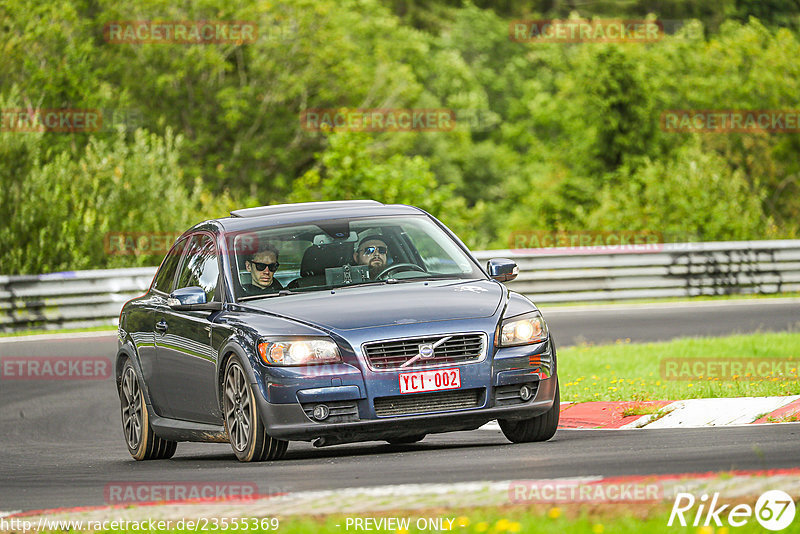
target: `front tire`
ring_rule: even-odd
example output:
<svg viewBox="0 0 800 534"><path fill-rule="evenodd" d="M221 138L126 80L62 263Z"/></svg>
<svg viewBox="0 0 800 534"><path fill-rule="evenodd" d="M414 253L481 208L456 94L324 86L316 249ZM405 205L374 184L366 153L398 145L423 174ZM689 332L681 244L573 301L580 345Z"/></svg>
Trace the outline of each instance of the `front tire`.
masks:
<svg viewBox="0 0 800 534"><path fill-rule="evenodd" d="M144 396L135 370L130 360L127 360L123 368L120 392L122 424L127 446L132 457L138 461L161 459L169 459L174 455L177 447L177 442L161 438L155 435L149 421L149 414L145 404Z"/></svg>
<svg viewBox="0 0 800 534"><path fill-rule="evenodd" d="M288 447L288 441L280 440L269 436L259 416L258 410L253 391L243 367L238 357L234 355L227 361L223 384L223 404L225 428L235 455L240 462L248 462L280 459L285 454Z"/></svg>
<svg viewBox="0 0 800 534"><path fill-rule="evenodd" d="M507 420L498 420L501 429L506 438L514 443L519 443L545 441L553 437L557 429L559 420L560 410L560 389L557 381L556 383L556 391L553 405L550 410L539 416L524 420L519 421Z"/></svg>

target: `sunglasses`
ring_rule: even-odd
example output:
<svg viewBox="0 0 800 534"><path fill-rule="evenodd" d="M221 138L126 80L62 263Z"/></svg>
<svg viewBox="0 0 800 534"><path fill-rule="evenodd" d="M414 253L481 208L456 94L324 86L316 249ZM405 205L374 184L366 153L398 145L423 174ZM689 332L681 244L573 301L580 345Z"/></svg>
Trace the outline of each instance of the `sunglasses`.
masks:
<svg viewBox="0 0 800 534"><path fill-rule="evenodd" d="M249 262L259 271L263 271L269 267L269 271L273 272L277 271L280 264L277 262L269 263Z"/></svg>
<svg viewBox="0 0 800 534"><path fill-rule="evenodd" d="M377 250L378 253L384 255L387 253L387 247L383 246L369 246L361 249L362 254L367 255L371 255Z"/></svg>

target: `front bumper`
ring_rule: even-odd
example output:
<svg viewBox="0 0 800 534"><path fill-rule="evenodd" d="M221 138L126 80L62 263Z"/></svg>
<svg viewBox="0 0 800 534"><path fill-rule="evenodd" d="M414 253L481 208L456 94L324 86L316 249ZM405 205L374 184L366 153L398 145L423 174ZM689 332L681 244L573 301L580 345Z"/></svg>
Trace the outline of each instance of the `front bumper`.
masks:
<svg viewBox="0 0 800 534"><path fill-rule="evenodd" d="M399 438L426 434L475 429L494 419L527 419L543 414L553 407L557 383L555 347L549 341L539 344L498 350L484 361L456 366L461 369L462 387L457 390L404 394L398 392L398 372L375 373L368 370L361 371L353 366L338 366L330 369L330 375L298 378L284 376L282 380L265 382L256 397L259 414L270 435L285 440L316 440L315 445L331 445L341 443ZM313 409L323 404L331 415L323 421L314 420ZM519 394L522 386L527 386L531 398L525 399Z"/></svg>

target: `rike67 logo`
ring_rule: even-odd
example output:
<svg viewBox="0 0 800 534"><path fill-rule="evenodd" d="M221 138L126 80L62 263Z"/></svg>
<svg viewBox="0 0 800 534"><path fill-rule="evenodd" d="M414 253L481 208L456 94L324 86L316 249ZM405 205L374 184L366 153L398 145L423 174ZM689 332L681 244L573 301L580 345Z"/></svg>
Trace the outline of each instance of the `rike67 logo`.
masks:
<svg viewBox="0 0 800 534"><path fill-rule="evenodd" d="M754 508L746 504L733 505L729 504L718 505L719 493L714 493L709 503L709 495L703 493L698 500L690 493L678 493L674 502L667 525L672 526L677 518L677 524L685 527L693 518L692 526L711 526L712 521L717 528L723 526L723 521L727 518L727 524L733 527L740 527L745 525L755 516L756 521L764 528L773 531L780 531L791 525L795 517L795 504L791 496L782 490L771 490L762 494L757 500Z"/></svg>

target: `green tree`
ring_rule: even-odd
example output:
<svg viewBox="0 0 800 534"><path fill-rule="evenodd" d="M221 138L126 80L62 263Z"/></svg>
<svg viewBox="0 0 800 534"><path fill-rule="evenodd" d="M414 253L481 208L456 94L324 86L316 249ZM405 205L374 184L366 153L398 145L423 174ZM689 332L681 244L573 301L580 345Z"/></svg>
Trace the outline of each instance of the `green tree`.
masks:
<svg viewBox="0 0 800 534"><path fill-rule="evenodd" d="M319 156L319 163L295 181L293 190L287 199L291 202L301 202L333 200L371 199L390 204L396 203L414 205L427 211L441 220L468 242L474 243L478 234L470 224L480 207L468 210L462 198L453 195L453 187L439 184L425 159L419 156L409 157L396 154L381 163L372 159L368 135L359 133L341 132L328 135L328 147Z"/></svg>

